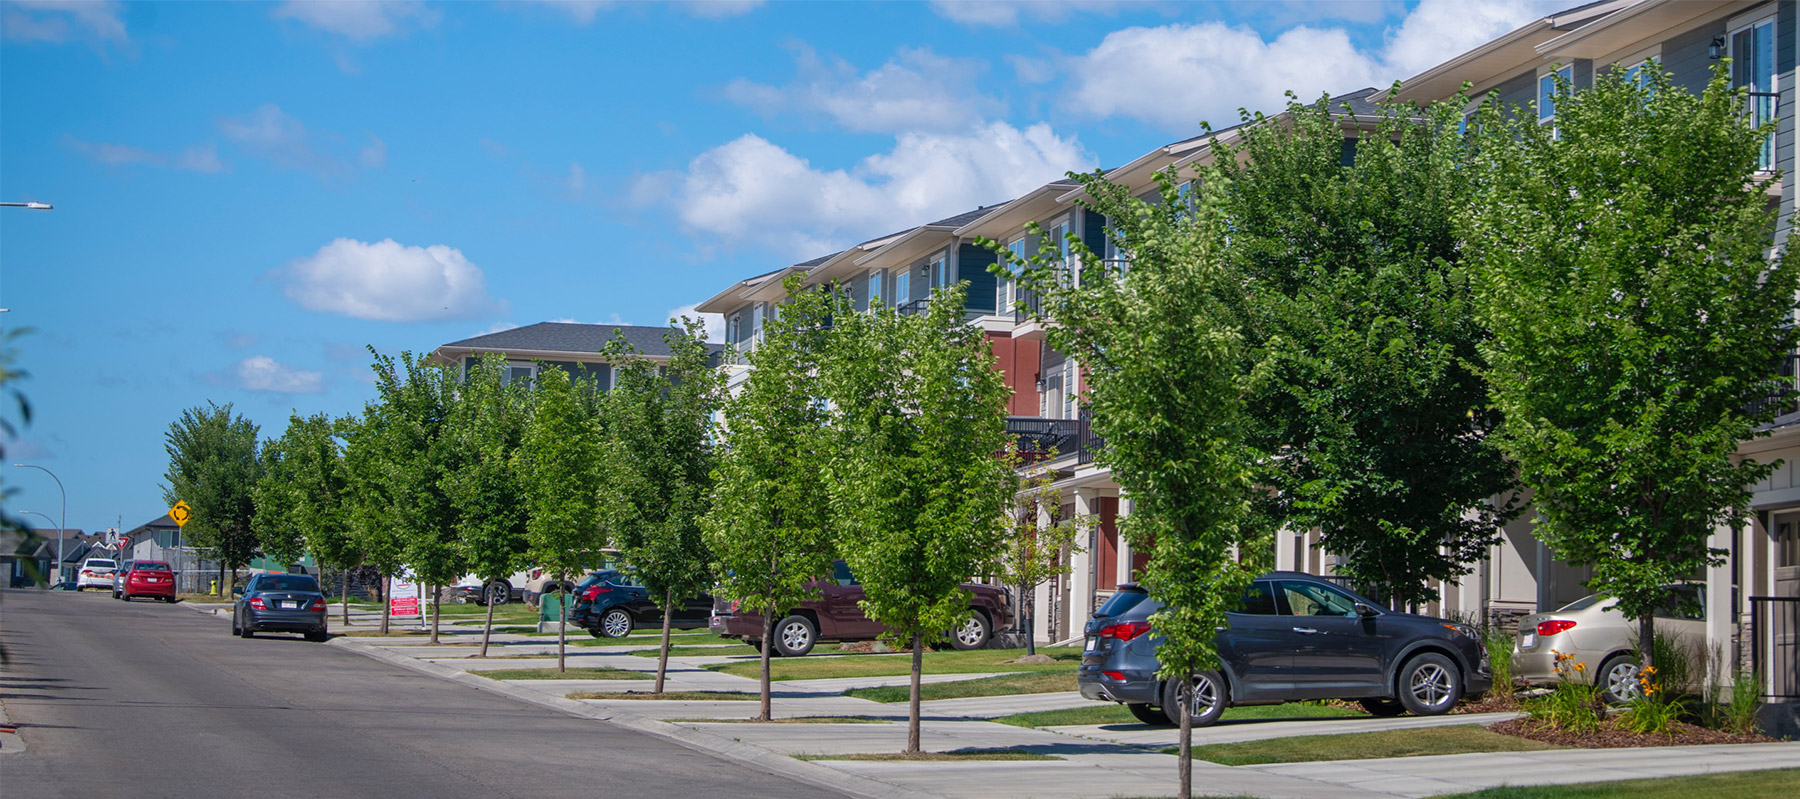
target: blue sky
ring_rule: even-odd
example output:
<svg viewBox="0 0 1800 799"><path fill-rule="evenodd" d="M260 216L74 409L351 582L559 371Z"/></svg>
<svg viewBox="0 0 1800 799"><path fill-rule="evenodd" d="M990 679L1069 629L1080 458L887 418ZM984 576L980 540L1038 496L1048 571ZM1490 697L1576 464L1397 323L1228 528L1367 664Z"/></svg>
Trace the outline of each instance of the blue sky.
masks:
<svg viewBox="0 0 1800 799"><path fill-rule="evenodd" d="M890 231L1012 197L1068 171L1119 164L1198 131L1198 121L1235 122L1237 107L1276 108L1286 88L1308 98L1401 79L1533 18L1544 5L1476 0L1167 3L1094 1L951 3L696 2L84 3L0 0L0 200L54 202L55 211L0 210L0 325L36 329L18 342L35 419L7 448L8 508L58 514L55 484L17 460L51 468L68 488L70 527L136 526L162 513L163 433L184 407L227 401L277 436L291 412L355 412L371 396L366 348L422 351L482 332L547 320L655 325L739 279Z"/></svg>

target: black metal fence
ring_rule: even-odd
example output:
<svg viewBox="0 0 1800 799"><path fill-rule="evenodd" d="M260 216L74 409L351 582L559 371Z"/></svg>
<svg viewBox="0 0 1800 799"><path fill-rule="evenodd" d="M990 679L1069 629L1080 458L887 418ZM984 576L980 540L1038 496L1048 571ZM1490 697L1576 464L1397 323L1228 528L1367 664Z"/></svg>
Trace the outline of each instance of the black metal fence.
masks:
<svg viewBox="0 0 1800 799"><path fill-rule="evenodd" d="M1766 680L1767 692L1764 698L1774 701L1800 701L1800 597L1750 597L1752 661L1754 672Z"/></svg>
<svg viewBox="0 0 1800 799"><path fill-rule="evenodd" d="M1043 458L1053 450L1059 459L1071 455L1075 456L1079 465L1092 463L1098 450L1104 445L1104 439L1094 434L1089 417L1085 415L1077 419L1059 419L1035 417L1007 417L1005 430L1017 441L1020 451L1030 458Z"/></svg>

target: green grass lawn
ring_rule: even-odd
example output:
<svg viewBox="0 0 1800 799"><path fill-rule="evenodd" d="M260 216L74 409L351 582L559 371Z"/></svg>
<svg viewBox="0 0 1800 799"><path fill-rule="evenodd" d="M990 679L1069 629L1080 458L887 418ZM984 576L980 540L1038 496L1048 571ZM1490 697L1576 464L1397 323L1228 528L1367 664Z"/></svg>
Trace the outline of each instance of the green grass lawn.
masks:
<svg viewBox="0 0 1800 799"><path fill-rule="evenodd" d="M1007 675L951 682L921 684L920 691L922 701L953 698L1059 692L1076 690L1076 675L1071 669ZM882 687L851 689L843 693L848 696L886 703L907 702L910 698L910 686L889 686Z"/></svg>
<svg viewBox="0 0 1800 799"><path fill-rule="evenodd" d="M1023 649L1002 650L994 649L930 652L924 654L923 673L932 674L960 673L1065 671L1073 675L1082 654L1081 649L1063 647L1059 648L1039 648L1037 652L1057 658L1057 662L1048 664L1015 664L1005 662L1022 657L1025 653ZM868 654L826 658L775 658L771 665L772 679L779 681L805 679L902 675L910 673L911 657L906 654ZM746 661L712 666L707 668L738 676L755 677L760 674L759 662Z"/></svg>
<svg viewBox="0 0 1800 799"><path fill-rule="evenodd" d="M994 719L995 722L1025 727L1079 726L1084 725L1141 724L1123 704L1095 702L1091 706L1017 714ZM1367 715L1360 711L1341 707L1295 703L1249 706L1227 708L1221 719L1226 721L1239 720L1348 717Z"/></svg>
<svg viewBox="0 0 1800 799"><path fill-rule="evenodd" d="M1563 747L1494 732L1474 725L1359 733L1303 736L1193 747L1193 758L1231 766L1323 761L1371 759L1487 752L1538 751ZM1172 755L1177 748L1171 747L1161 751Z"/></svg>
<svg viewBox="0 0 1800 799"><path fill-rule="evenodd" d="M740 701L755 701L760 699L760 695L753 693L718 691L666 691L661 694L638 691L626 692L580 692L567 694L567 698L578 700L586 699L605 700L654 700L677 701L712 701L717 700Z"/></svg>
<svg viewBox="0 0 1800 799"><path fill-rule="evenodd" d="M713 646L678 646L671 643L670 652L671 657L690 656L726 656L756 654L757 650L747 645ZM660 647L633 651L625 653L631 655L652 658L658 658L660 654Z"/></svg>
<svg viewBox="0 0 1800 799"><path fill-rule="evenodd" d="M945 752L930 752L915 754L885 753L875 754L821 755L795 755L795 759L806 760L892 761L1042 761L1063 759L1049 755L1015 749L964 749Z"/></svg>
<svg viewBox="0 0 1800 799"><path fill-rule="evenodd" d="M858 716L810 716L806 717L778 718L772 721L749 719L690 718L684 719L664 719L669 723L706 723L710 724L723 723L790 724L885 724L894 723L887 720Z"/></svg>
<svg viewBox="0 0 1800 799"><path fill-rule="evenodd" d="M654 679L654 674L645 672L605 667L573 667L560 672L553 668L487 670L470 672L487 678L499 680L635 680Z"/></svg>
<svg viewBox="0 0 1800 799"><path fill-rule="evenodd" d="M1800 794L1800 770L1743 771L1684 777L1662 777L1640 780L1585 783L1554 786L1502 787L1438 798L1443 799L1618 799L1622 797L1633 799L1691 799L1695 797L1731 797L1735 799L1789 799Z"/></svg>

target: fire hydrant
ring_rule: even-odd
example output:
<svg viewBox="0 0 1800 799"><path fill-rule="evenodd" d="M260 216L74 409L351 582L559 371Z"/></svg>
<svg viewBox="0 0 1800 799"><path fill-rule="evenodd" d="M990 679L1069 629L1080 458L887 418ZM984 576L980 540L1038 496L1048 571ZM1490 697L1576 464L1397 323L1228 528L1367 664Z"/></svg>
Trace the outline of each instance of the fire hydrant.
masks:
<svg viewBox="0 0 1800 799"><path fill-rule="evenodd" d="M217 579L210 580L209 594L212 595L217 596L219 592L219 583Z"/></svg>

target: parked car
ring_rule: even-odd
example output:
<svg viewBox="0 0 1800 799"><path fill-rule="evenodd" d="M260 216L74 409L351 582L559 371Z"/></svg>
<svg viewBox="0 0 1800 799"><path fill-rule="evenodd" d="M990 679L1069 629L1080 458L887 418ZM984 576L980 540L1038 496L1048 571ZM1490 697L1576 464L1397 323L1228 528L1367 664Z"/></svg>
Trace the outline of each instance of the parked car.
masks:
<svg viewBox="0 0 1800 799"><path fill-rule="evenodd" d="M173 604L176 600L176 585L171 566L167 562L135 560L127 562L121 569L115 596L126 601L139 597L151 597Z"/></svg>
<svg viewBox="0 0 1800 799"><path fill-rule="evenodd" d="M136 561L128 559L120 562L118 567L114 571L110 582L113 599L122 599L125 578Z"/></svg>
<svg viewBox="0 0 1800 799"><path fill-rule="evenodd" d="M526 572L518 572L508 577L484 582L479 576L472 574L465 575L450 587L449 599L456 602L485 605L491 602L496 606L523 600L523 593L530 577Z"/></svg>
<svg viewBox="0 0 1800 799"><path fill-rule="evenodd" d="M596 638L623 638L636 627L652 627L660 629L663 619L663 610L649 595L648 591L629 571L610 569L592 573L574 587L576 599L570 613L570 622L586 630ZM709 626L714 601L711 595L685 599L670 620L671 626L682 629L704 628Z"/></svg>
<svg viewBox="0 0 1800 799"><path fill-rule="evenodd" d="M1202 672L1190 682L1158 679L1157 650L1162 642L1149 618L1164 606L1136 584L1123 584L1086 625L1086 648L1077 677L1079 689L1086 698L1125 704L1137 719L1154 725L1178 722L1179 702L1187 699L1193 726L1212 725L1228 706L1325 699L1356 700L1374 715L1436 715L1448 712L1465 696L1479 696L1492 686L1486 650L1474 628L1448 620L1388 610L1317 577L1297 572L1275 572L1256 579L1215 640L1221 668Z"/></svg>
<svg viewBox="0 0 1800 799"><path fill-rule="evenodd" d="M1603 687L1607 701L1621 704L1636 694L1638 685L1637 622L1618 611L1616 599L1595 594L1580 598L1556 610L1524 617L1519 624L1512 659L1513 675L1532 685L1552 684L1560 679L1555 669L1555 653L1571 655L1571 663L1585 664L1584 672ZM1659 634L1697 643L1705 638L1705 586L1700 584L1670 584L1670 600L1654 613L1653 624Z"/></svg>
<svg viewBox="0 0 1800 799"><path fill-rule="evenodd" d="M885 625L867 618L858 603L864 598L863 590L844 561L834 562L833 575L815 583L822 596L790 610L776 622L773 654L784 656L804 656L820 641L846 641L875 640L886 631ZM992 586L965 583L962 587L971 592L970 618L950 634L950 645L959 650L977 649L986 645L995 630L1005 627L1011 620L1006 592ZM761 647L765 624L762 615L739 608L737 604L719 598L714 601L709 627L715 633Z"/></svg>
<svg viewBox="0 0 1800 799"><path fill-rule="evenodd" d="M315 578L309 575L264 573L253 575L245 586L234 588L233 593L238 595L233 608L232 633L248 639L263 631L302 633L308 641L321 642L327 640L326 601Z"/></svg>
<svg viewBox="0 0 1800 799"><path fill-rule="evenodd" d="M83 563L78 573L76 590L81 591L91 587L97 588L110 589L114 573L117 571L117 562L111 559L101 558L87 558Z"/></svg>
<svg viewBox="0 0 1800 799"><path fill-rule="evenodd" d="M525 582L521 595L524 602L534 608L538 606L540 597L559 588L565 593L572 593L577 581L568 579L559 579L557 575L540 569L535 569L530 572L530 579ZM587 574L595 571L614 570L621 568L623 563L617 550L607 548L591 554L590 566L577 571L576 574Z"/></svg>

